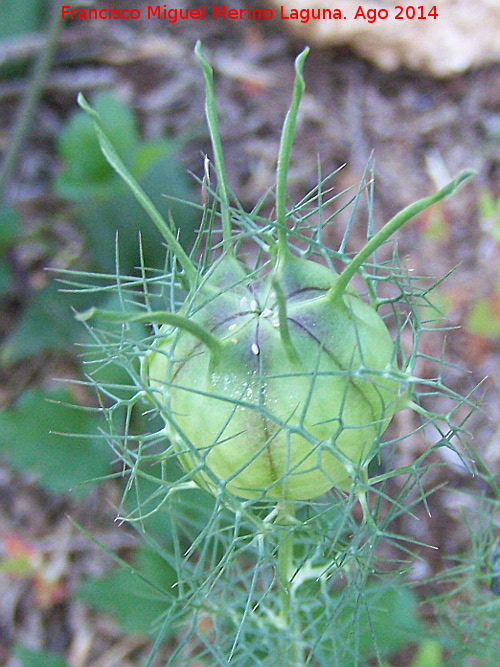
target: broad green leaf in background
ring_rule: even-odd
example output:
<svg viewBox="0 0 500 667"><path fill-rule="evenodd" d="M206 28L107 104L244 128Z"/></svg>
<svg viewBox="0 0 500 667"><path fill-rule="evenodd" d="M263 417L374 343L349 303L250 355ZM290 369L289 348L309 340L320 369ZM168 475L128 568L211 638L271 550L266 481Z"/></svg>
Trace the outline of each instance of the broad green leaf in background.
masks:
<svg viewBox="0 0 500 667"><path fill-rule="evenodd" d="M56 183L57 194L73 202L72 216L76 224L85 234L93 265L104 271L114 272L115 242L118 231L121 271L127 273L139 264L139 233L141 237L146 264L155 267L162 266L165 254L162 238L145 213L102 155L91 120L82 110L76 110L61 135L58 147L61 171ZM172 218L179 233L179 240L187 248L192 242L198 213L191 204L193 193L187 175L177 160L178 142L166 140L141 142L138 135L135 116L128 106L110 94L100 94L93 103L104 128L121 159L146 191L165 220Z"/></svg>
<svg viewBox="0 0 500 667"><path fill-rule="evenodd" d="M121 273L131 274L139 264L139 235L145 261L145 265L154 268L163 267L166 252L162 237L126 186L120 182L114 184L113 190L87 197L76 204L72 212L75 223L83 233L92 254L91 260L99 270L109 273L115 273L115 247L117 232L119 248ZM179 241L187 249L192 243L194 229L198 220L198 213L193 207L178 201L171 200L168 196L177 197L185 201L190 199L191 195L186 176L175 160L175 156L165 143L162 154L147 165L142 164L142 148L135 158L141 162L141 174L137 179L166 221L171 215L179 234Z"/></svg>
<svg viewBox="0 0 500 667"><path fill-rule="evenodd" d="M423 639L419 645L410 667L440 667L444 664L443 659L443 648L437 640L433 639Z"/></svg>
<svg viewBox="0 0 500 667"><path fill-rule="evenodd" d="M83 492L83 488L77 486L109 472L110 458L110 450L98 440L95 414L59 404L73 402L70 392L66 388L53 392L34 389L25 391L16 406L0 411L0 452L12 467L22 472L30 471L36 475L40 484L47 490L54 493L65 493L74 488L77 494ZM61 434L82 434L76 437Z"/></svg>
<svg viewBox="0 0 500 667"><path fill-rule="evenodd" d="M500 244L500 199L498 199L488 190L479 191L478 202L478 209L481 228L487 234L498 244Z"/></svg>
<svg viewBox="0 0 500 667"><path fill-rule="evenodd" d="M74 343L81 333L82 329L75 320L71 307L73 301L66 295L58 293L57 283L50 281L46 286L34 293L22 312L16 325L0 349L0 363L5 366L27 359L36 355L52 351L59 353L74 353Z"/></svg>
<svg viewBox="0 0 500 667"><path fill-rule="evenodd" d="M118 181L113 171L101 153L91 122L80 110L74 110L59 139L58 146L59 155L62 165L61 173L57 182L57 189L63 195L72 199L78 199L90 193L94 194L105 189ZM102 93L95 98L94 104L113 143L122 160L130 167L139 145L139 138L134 115L128 106L109 93Z"/></svg>
<svg viewBox="0 0 500 667"><path fill-rule="evenodd" d="M74 317L74 311L83 311L97 302L93 293L68 294L60 290L62 285L51 279L48 284L34 293L22 312L17 323L0 348L0 365L6 367L38 355L46 354L75 356L83 351L75 344L91 342L84 328ZM116 293L103 303L111 308L119 306ZM139 341L144 333L143 325L133 326ZM99 378L104 381L106 373ZM88 358L88 351L83 357Z"/></svg>
<svg viewBox="0 0 500 667"><path fill-rule="evenodd" d="M7 207L0 209L0 252L7 247L14 243L18 238L20 234L20 217L16 210L11 207Z"/></svg>
<svg viewBox="0 0 500 667"><path fill-rule="evenodd" d="M29 70L28 66L33 57L31 49L15 48L16 41L22 46L23 42L29 42L31 35L40 34L45 29L48 6L48 0L0 0L0 42L11 42L13 47L10 52L10 58L0 59L0 79L15 78L20 78L25 76Z"/></svg>
<svg viewBox="0 0 500 667"><path fill-rule="evenodd" d="M190 489L174 495L164 507L158 507L159 498L158 487L159 479L170 480L182 476L182 470L177 463L163 460L156 464L151 466L147 473L151 476L147 479L137 476L134 480L134 484L128 487L122 502L122 511L131 519L137 521L141 531L155 541L159 548L169 550L173 549L175 540L181 540L182 549L187 549L199 536L208 523L213 512L214 502L213 498L207 491L197 488ZM172 526L175 526L175 539L172 534ZM143 416L144 420L151 417ZM154 481L155 475L158 481Z"/></svg>
<svg viewBox="0 0 500 667"><path fill-rule="evenodd" d="M17 646L14 652L15 656L19 662L20 667L68 667L68 664L56 654L52 652L34 650L21 646Z"/></svg>
<svg viewBox="0 0 500 667"><path fill-rule="evenodd" d="M471 306L465 322L465 328L468 333L490 340L500 338L500 290L499 293L490 298L480 299L473 302Z"/></svg>
<svg viewBox="0 0 500 667"><path fill-rule="evenodd" d="M420 639L423 633L416 611L417 605L417 600L414 594L405 586L384 586L380 581L368 587L363 594L366 606L360 599L356 603L362 605L359 621L360 635L359 641L360 653L367 658L373 657L374 645L378 646L379 651L385 655L389 655L403 647ZM344 614L348 615L350 607L346 606Z"/></svg>
<svg viewBox="0 0 500 667"><path fill-rule="evenodd" d="M117 236L121 274L137 274L141 247L146 266L160 268L164 265L165 251L161 236L130 192L117 177L102 156L91 122L82 111L76 111L63 132L60 141L61 175L57 184L58 194L71 200L70 218L85 236L89 259L86 269L114 274ZM107 130L112 137L123 160L128 164L165 219L172 217L177 228L180 242L187 248L191 244L198 215L197 209L187 203L193 197L185 171L178 164L176 156L177 145L172 142L162 141L140 143L134 115L127 106L109 94L98 96L95 103ZM18 322L0 349L0 363L5 366L45 353L74 354L74 342L81 339L83 328L74 319L72 308L81 311L95 304L95 295L68 295L59 293L57 283L51 279L46 286L34 293L23 309ZM10 284L9 267L2 260L2 239L0 235L0 295L3 282L6 289ZM9 210L4 214L8 223L12 215ZM9 234L10 226L6 224L4 233Z"/></svg>
<svg viewBox="0 0 500 667"><path fill-rule="evenodd" d="M14 244L19 237L20 233L20 221L18 213L11 207L0 208L0 297L13 287L13 277L7 255L8 251Z"/></svg>
<svg viewBox="0 0 500 667"><path fill-rule="evenodd" d="M403 648L419 642L424 633L416 612L417 604L416 597L407 587L377 580L366 585L362 593L350 588L332 597L332 610L339 608L341 612L326 620L327 625L322 630L324 637L322 643L326 655L342 656L342 667L356 667L374 657L377 649L380 656L386 658Z"/></svg>
<svg viewBox="0 0 500 667"><path fill-rule="evenodd" d="M98 611L111 614L117 621L125 632L132 635L147 635L155 624L174 602L175 586L177 580L175 572L160 555L150 549L142 548L135 555L133 570L153 584L150 586L136 574L124 569L117 569L103 578L87 580L80 585L77 594L81 600Z"/></svg>

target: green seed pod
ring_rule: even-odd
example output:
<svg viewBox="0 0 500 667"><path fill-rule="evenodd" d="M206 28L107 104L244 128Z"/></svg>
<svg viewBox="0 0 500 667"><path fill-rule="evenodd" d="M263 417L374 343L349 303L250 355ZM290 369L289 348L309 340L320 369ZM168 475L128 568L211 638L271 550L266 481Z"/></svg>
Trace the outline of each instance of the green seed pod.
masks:
<svg viewBox="0 0 500 667"><path fill-rule="evenodd" d="M398 384L390 375L395 363L393 343L384 322L374 310L353 293L332 300L329 291L337 278L331 271L315 263L288 255L278 268L259 281L249 277L245 267L232 259L221 259L198 298L194 299L185 315L221 341L211 348L190 332L165 326L164 335L144 361L144 376L151 387L160 392L159 401L168 408L170 433L186 470L199 467L201 463L234 494L245 498L262 497L302 501L319 495L333 486L347 490L358 467L364 467L377 451L372 447L387 426L398 404ZM210 488L215 485L202 470L200 480Z"/></svg>
<svg viewBox="0 0 500 667"><path fill-rule="evenodd" d="M217 177L216 200L220 208L223 241L217 259L200 269L181 247L173 233L126 169L103 132L96 114L80 96L80 104L92 117L104 155L129 186L162 233L183 276L173 282L188 284L188 294L181 309L135 314L102 312L93 309L79 316L83 321L96 313L107 320L153 322L163 325L142 359L142 378L145 390L163 418L172 444L183 468L202 486L218 493L223 487L232 494L247 499L308 500L335 487L346 491L354 481L365 480L368 463L378 453L381 437L395 412L408 404L409 377L397 367L396 345L376 307L376 299L367 304L349 285L353 276L376 249L414 215L453 192L471 172L464 172L434 195L410 205L381 228L339 274L307 256L300 257L289 248L288 214L286 210L286 181L297 111L304 87L302 68L308 49L298 56L292 103L284 124L278 160L276 190L276 219L267 225L265 234L255 224L248 235L258 245L261 258L257 268L247 267L237 253L213 96L212 71L197 45L196 50L206 82L206 112L213 147ZM210 217L208 204L204 213Z"/></svg>

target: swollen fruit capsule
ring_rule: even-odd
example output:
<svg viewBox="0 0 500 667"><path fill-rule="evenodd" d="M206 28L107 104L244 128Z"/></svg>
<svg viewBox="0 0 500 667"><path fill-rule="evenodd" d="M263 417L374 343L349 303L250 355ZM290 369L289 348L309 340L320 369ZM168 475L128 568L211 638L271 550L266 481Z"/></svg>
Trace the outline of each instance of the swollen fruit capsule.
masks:
<svg viewBox="0 0 500 667"><path fill-rule="evenodd" d="M92 118L104 155L130 188L163 235L175 260L169 284L185 284L189 288L183 306L177 311L175 302L165 312L117 313L92 309L77 316L84 321L97 314L106 321L160 323L162 327L142 359L143 387L163 417L172 445L182 466L198 483L216 493L223 489L240 497L251 499L304 500L314 498L334 487L347 490L353 481L365 481L368 462L379 452L380 438L396 411L409 404L410 378L396 367L396 346L375 306L364 301L349 285L351 279L373 253L413 216L452 193L471 172L465 171L435 194L412 204L390 219L350 261L339 274L308 257L300 257L290 251L288 239L300 226L295 212L294 232L288 232L286 181L297 113L304 86L302 71L308 48L298 56L292 102L284 124L278 158L276 184L276 218L261 226L251 218L243 236L257 246L260 259L258 268L245 266L237 252L239 234L233 231L226 178L214 102L212 72L197 43L196 50L206 82L206 111L217 171L217 189L214 195L222 225L222 243L212 264L197 266L126 168L103 131L97 115L80 95L79 103ZM217 219L210 202L204 210L204 221ZM318 256L328 256L328 250L321 246ZM375 305L376 300L372 283L369 288Z"/></svg>
<svg viewBox="0 0 500 667"><path fill-rule="evenodd" d="M163 333L145 360L144 376L167 412L166 421L183 466L187 469L199 469L198 478L203 485L213 488L223 483L228 491L245 498L261 497L302 501L320 495L333 487L348 489L352 478L378 452L374 445L388 425L398 403L398 383L390 377L394 364L394 346L385 324L377 312L351 291L332 301L329 291L338 276L323 266L288 254L278 269L257 281L235 258L221 259L209 276L205 286L191 302L185 314L221 342L210 347L188 331L164 325Z"/></svg>

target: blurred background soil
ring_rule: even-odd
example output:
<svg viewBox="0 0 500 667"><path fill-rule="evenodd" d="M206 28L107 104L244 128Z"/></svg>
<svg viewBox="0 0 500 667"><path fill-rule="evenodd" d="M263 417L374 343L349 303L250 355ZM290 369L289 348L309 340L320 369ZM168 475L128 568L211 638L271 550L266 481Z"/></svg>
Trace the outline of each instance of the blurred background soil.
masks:
<svg viewBox="0 0 500 667"><path fill-rule="evenodd" d="M500 455L498 416L500 412L500 335L479 330L467 322L474 303L485 302L489 321L500 320L500 209L496 204L500 195L500 67L496 63L438 80L425 73L402 68L390 73L381 71L346 47L312 49L305 66L306 92L301 105L289 181L290 199L297 201L317 184L319 162L323 176L345 165L333 181L336 191L358 184L372 153L375 174L374 223L377 229L403 206L430 194L465 167L478 172L455 196L417 218L398 235L399 254L416 273L438 278L458 267L438 291L450 325L457 328L433 338L428 351L438 357L445 337L447 359L458 366L448 379L457 392L469 391L486 376L483 412L477 411L468 423L473 446L480 449L491 470L498 470ZM230 187L246 208L252 207L273 184L280 130L290 99L293 80L293 60L304 44L283 30L283 21L180 21L174 24L145 19L136 21L67 21L60 35L58 49L29 134L8 187L7 200L19 209L28 240L8 254L16 285L2 298L0 335L5 341L34 291L47 281L45 266L68 266L68 258L86 252L79 231L65 220L63 206L51 186L59 170L56 142L81 90L89 100L99 91L112 91L138 113L141 136L153 140L167 137L179 140L182 167L200 178L203 174L203 155L211 152L203 112L205 86L192 50L198 38L215 72L215 91ZM104 572L110 559L70 524L68 513L107 546L125 557L134 542L126 530L113 523L120 488L112 479L79 500L46 494L29 472L14 471L3 462L0 479L0 557L20 551L41 560L50 571L41 583L34 578L7 577L0 588L0 664L15 665L10 651L14 643L61 653L72 667L85 666L138 665L147 653L147 639L126 637L106 614L95 614L71 596L72 588L83 575ZM459 513L459 503L449 489L475 488L479 483L456 458L448 468L434 472L429 486L446 485L430 498L431 518L422 508L419 538L440 548L421 566L425 577L440 568L445 557L466 547L467 534ZM56 377L71 377L75 372L69 357L52 353L19 361L0 370L0 401L7 410L27 386L47 386ZM15 115L27 85L23 77L0 80L0 148L5 151ZM17 44L29 59L39 52L41 39L18 38ZM350 241L353 251L365 236L363 213L360 209ZM337 218L326 240L333 246L341 240L345 218ZM410 460L426 445L417 440L400 454L401 461ZM42 227L46 232L44 244L29 242L29 230ZM399 429L412 417L402 412L391 428ZM3 57L15 61L15 52L4 49ZM241 6L233 0L226 7Z"/></svg>

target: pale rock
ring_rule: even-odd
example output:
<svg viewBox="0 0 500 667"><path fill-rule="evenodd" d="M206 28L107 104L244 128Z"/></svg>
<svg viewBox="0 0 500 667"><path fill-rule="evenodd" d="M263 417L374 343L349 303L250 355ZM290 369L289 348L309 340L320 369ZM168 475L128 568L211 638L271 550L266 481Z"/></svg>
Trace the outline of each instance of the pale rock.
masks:
<svg viewBox="0 0 500 667"><path fill-rule="evenodd" d="M414 69L422 70L439 77L444 77L462 72L471 67L500 61L500 0L439 0L433 1L419 0L413 5L419 16L418 6L423 6L425 15L435 5L438 17L422 19L395 19L397 2L362 2L347 0L271 0L277 9L275 13L286 27L294 32L301 39L313 45L322 46L349 45L359 54L374 62L384 70L393 70L402 65ZM340 10L343 19L311 19L303 23L298 19L281 20L281 16L289 16L292 9L303 10L314 9ZM388 10L388 18L370 23L362 18L353 19L360 5L366 14L369 9ZM409 2L400 2L405 9Z"/></svg>

